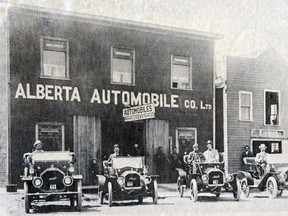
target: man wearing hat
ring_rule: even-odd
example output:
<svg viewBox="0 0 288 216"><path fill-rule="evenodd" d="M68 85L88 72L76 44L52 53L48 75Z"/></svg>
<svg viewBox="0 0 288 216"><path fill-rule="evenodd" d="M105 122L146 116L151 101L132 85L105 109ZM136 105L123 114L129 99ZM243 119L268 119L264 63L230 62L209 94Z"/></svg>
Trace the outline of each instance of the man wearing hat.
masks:
<svg viewBox="0 0 288 216"><path fill-rule="evenodd" d="M108 159L108 163L109 163L113 160L111 159L118 156L120 156L119 151L120 153L119 144L115 144L114 147L114 153L110 155Z"/></svg>
<svg viewBox="0 0 288 216"><path fill-rule="evenodd" d="M217 150L212 148L212 142L213 141L209 140L207 142L207 149L203 154L205 158L205 161L210 163L213 162L219 162L219 155Z"/></svg>
<svg viewBox="0 0 288 216"><path fill-rule="evenodd" d="M193 151L189 153L187 161L188 164L192 164L192 171L190 166L189 170L190 168L190 172L194 173L195 175L197 168L196 164L195 162L199 160L200 160L200 156L197 154L201 153L199 151L199 147L197 143L196 142L193 146Z"/></svg>
<svg viewBox="0 0 288 216"><path fill-rule="evenodd" d="M39 140L36 140L34 144L33 145L35 149L32 153L35 153L44 152L42 148L43 147L43 143Z"/></svg>
<svg viewBox="0 0 288 216"><path fill-rule="evenodd" d="M264 176L265 170L266 172L267 162L267 154L265 150L266 150L266 145L262 143L259 147L260 151L260 152L256 154L256 159L257 167L261 168L259 169L261 177L263 174Z"/></svg>

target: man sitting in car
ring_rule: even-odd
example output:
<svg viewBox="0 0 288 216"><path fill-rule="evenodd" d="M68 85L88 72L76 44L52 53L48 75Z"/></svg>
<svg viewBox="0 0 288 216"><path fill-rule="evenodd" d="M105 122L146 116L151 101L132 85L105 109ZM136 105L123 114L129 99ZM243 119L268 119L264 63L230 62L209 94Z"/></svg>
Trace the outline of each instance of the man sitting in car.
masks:
<svg viewBox="0 0 288 216"><path fill-rule="evenodd" d="M262 143L259 147L260 151L260 153L257 153L256 156L255 161L256 159L257 166L260 176L263 176L265 174L267 166L267 154L265 150L266 150L266 145Z"/></svg>
<svg viewBox="0 0 288 216"><path fill-rule="evenodd" d="M203 154L205 158L205 162L213 163L214 162L219 162L219 154L217 150L212 148L212 142L213 141L209 140L207 142L207 149Z"/></svg>
<svg viewBox="0 0 288 216"><path fill-rule="evenodd" d="M202 162L200 161L201 159L199 155L200 151L199 153L199 147L197 143L196 142L193 146L193 151L189 153L189 155L187 161L188 164L192 164L192 170L188 170L192 173L196 173L197 167L196 161L197 162Z"/></svg>

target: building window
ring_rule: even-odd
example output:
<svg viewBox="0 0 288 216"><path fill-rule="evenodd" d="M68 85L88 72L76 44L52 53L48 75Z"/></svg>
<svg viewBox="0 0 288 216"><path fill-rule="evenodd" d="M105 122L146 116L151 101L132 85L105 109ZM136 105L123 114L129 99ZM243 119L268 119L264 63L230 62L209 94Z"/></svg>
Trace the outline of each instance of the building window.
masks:
<svg viewBox="0 0 288 216"><path fill-rule="evenodd" d="M253 93L249 92L240 91L239 94L239 120L242 121L252 121L253 119L253 115L252 98L252 94Z"/></svg>
<svg viewBox="0 0 288 216"><path fill-rule="evenodd" d="M277 154L282 153L282 141L278 140L252 140L252 150L254 155L255 155L260 152L259 147L262 143L265 144L266 148L266 150L265 151L270 154Z"/></svg>
<svg viewBox="0 0 288 216"><path fill-rule="evenodd" d="M171 55L171 88L182 89L192 89L192 58L190 57L179 56Z"/></svg>
<svg viewBox="0 0 288 216"><path fill-rule="evenodd" d="M134 85L135 83L135 72L134 68L135 56L135 51L130 49L118 48L111 48L111 77L111 83L116 84L130 85Z"/></svg>
<svg viewBox="0 0 288 216"><path fill-rule="evenodd" d="M279 125L279 92L271 91L265 91L265 124L268 125Z"/></svg>
<svg viewBox="0 0 288 216"><path fill-rule="evenodd" d="M48 38L42 38L41 42L42 52L42 62L41 77L44 78L69 79L68 68L68 41L60 39Z"/></svg>
<svg viewBox="0 0 288 216"><path fill-rule="evenodd" d="M43 150L46 151L64 151L64 145L65 141L64 136L64 124L60 123L55 123L44 122L40 123L36 123L35 130L35 134L36 140L38 139L42 141L44 145L43 146Z"/></svg>

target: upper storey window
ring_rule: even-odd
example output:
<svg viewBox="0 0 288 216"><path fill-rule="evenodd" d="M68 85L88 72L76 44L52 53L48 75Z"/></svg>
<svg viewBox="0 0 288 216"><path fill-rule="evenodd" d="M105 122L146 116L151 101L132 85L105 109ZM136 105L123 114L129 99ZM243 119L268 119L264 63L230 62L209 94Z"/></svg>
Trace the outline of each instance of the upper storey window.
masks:
<svg viewBox="0 0 288 216"><path fill-rule="evenodd" d="M111 55L112 53L111 62L111 83L116 84L130 85L134 85L135 83L135 71L134 67L135 57L135 51L130 49L122 48L111 48Z"/></svg>
<svg viewBox="0 0 288 216"><path fill-rule="evenodd" d="M41 77L44 78L69 79L68 68L68 52L69 48L68 45L68 41L60 39L48 38L42 38L41 42L42 46L42 64Z"/></svg>
<svg viewBox="0 0 288 216"><path fill-rule="evenodd" d="M171 55L171 88L182 89L188 90L192 89L192 58L190 57L181 56Z"/></svg>
<svg viewBox="0 0 288 216"><path fill-rule="evenodd" d="M268 125L279 125L279 120L280 122L279 115L279 92L275 91L265 91L265 124Z"/></svg>

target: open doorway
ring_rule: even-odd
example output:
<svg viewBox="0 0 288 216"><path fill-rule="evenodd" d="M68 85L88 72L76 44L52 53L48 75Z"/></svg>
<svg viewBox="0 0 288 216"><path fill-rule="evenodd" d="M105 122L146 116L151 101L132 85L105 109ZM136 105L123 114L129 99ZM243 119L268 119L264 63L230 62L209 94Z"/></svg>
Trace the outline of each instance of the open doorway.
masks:
<svg viewBox="0 0 288 216"><path fill-rule="evenodd" d="M120 153L124 156L131 154L134 144L138 144L141 154L144 155L144 148L145 150L144 141L144 123L141 121L134 122L114 121L108 120L110 121L102 121L101 127L102 139L102 154L103 160L108 159L109 155L113 153L113 148L114 144L119 144L120 148Z"/></svg>

